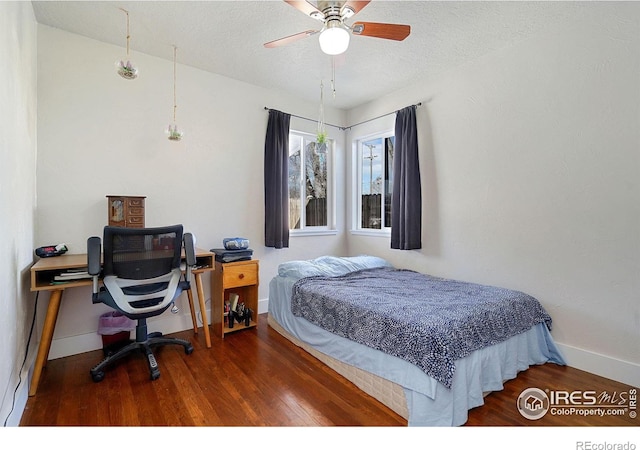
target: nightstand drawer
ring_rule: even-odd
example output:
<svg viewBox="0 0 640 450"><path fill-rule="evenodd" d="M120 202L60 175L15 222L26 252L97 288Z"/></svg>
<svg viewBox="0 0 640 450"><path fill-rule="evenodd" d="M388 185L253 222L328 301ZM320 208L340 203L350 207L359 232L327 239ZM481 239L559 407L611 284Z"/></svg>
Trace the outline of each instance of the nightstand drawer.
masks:
<svg viewBox="0 0 640 450"><path fill-rule="evenodd" d="M225 288L247 286L256 284L258 279L257 266L256 264L247 264L241 265L225 266L223 270L223 283Z"/></svg>

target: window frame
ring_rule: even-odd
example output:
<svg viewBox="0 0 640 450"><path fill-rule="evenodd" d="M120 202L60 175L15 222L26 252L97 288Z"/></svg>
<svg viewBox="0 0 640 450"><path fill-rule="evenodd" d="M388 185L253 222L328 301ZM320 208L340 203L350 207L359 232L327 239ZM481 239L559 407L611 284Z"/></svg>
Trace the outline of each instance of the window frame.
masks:
<svg viewBox="0 0 640 450"><path fill-rule="evenodd" d="M337 234L336 225L336 218L335 183L335 152L336 144L334 139L327 138L326 142L327 146L327 151L326 164L327 168L326 185L326 201L327 226L307 226L304 222L304 216L301 221L301 228L297 229L293 228L289 228L290 237L301 236L326 235L332 235ZM316 135L311 133L298 130L290 129L289 134L289 140L294 136L301 137L303 141L301 161L304 161L304 153L306 150L306 143L311 142L316 142ZM306 180L304 172L302 173L301 180ZM301 164L301 170L304 170L304 164ZM303 211L305 205L300 205ZM304 185L300 188L304 191Z"/></svg>
<svg viewBox="0 0 640 450"><path fill-rule="evenodd" d="M357 137L352 141L353 157L352 163L353 189L353 194L352 203L354 206L352 212L351 234L358 235L389 237L391 236L391 225L378 229L362 227L362 192L363 170L363 142L370 141L376 139L386 139L390 137L395 137L395 130L387 128L386 130L377 132ZM381 214L384 215L384 200L381 203ZM384 199L384 183L382 183L382 199ZM383 152L384 157L386 158L386 152Z"/></svg>

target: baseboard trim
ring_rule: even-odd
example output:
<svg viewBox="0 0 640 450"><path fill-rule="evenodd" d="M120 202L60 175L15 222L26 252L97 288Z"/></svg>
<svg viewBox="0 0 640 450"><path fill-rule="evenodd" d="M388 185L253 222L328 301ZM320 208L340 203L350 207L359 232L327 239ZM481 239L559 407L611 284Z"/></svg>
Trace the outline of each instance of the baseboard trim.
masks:
<svg viewBox="0 0 640 450"><path fill-rule="evenodd" d="M103 348L102 337L96 332L56 339L52 341L48 359L54 359L96 350ZM166 334L192 329L193 325L189 311L187 309L186 313L178 315L168 314L154 318L153 321L149 321L149 331L160 331ZM201 328L202 324L201 316L198 310L196 316L198 324ZM207 311L208 318L210 324L210 311Z"/></svg>
<svg viewBox="0 0 640 450"><path fill-rule="evenodd" d="M264 299L259 299L258 302L258 314L263 314L268 312L268 298Z"/></svg>
<svg viewBox="0 0 640 450"><path fill-rule="evenodd" d="M96 332L56 339L53 339L48 359L57 359L63 357L95 350L102 349L102 337ZM191 315L188 310L178 316L167 314L154 318L150 325L152 324L154 330L159 330L165 333L172 333L192 329ZM268 298L258 300L258 314L268 313ZM202 326L202 318L198 308L197 309L196 316L199 326ZM207 313L208 320L211 324L211 312L208 308Z"/></svg>
<svg viewBox="0 0 640 450"><path fill-rule="evenodd" d="M588 372L635 387L640 387L640 364L622 360L564 344L557 343L558 347L564 356L568 366Z"/></svg>
<svg viewBox="0 0 640 450"><path fill-rule="evenodd" d="M25 409L28 398L28 393L32 374L32 370L28 370L32 365L34 358L30 357L30 364L22 368L21 372L19 385L14 390L10 390L10 395L5 395L3 402L7 402L0 405L0 409L2 412L2 425L8 427L18 427ZM18 382L17 378L16 380L11 380Z"/></svg>

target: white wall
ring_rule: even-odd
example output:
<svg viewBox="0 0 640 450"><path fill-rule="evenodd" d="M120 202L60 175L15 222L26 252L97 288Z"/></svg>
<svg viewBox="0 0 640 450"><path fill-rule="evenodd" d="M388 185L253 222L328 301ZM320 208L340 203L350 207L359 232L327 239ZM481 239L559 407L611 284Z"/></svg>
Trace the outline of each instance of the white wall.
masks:
<svg viewBox="0 0 640 450"><path fill-rule="evenodd" d="M571 365L631 384L640 386L640 44L640 4L633 2L605 2L590 4L582 17L508 48L348 112L348 123L356 123L422 101L418 113L423 202L423 248L419 251L390 250L389 239L352 235L349 239L349 254L374 253L401 266L432 274L522 290L538 297L554 319L553 334ZM395 115L352 129L348 141L378 128L392 128Z"/></svg>
<svg viewBox="0 0 640 450"><path fill-rule="evenodd" d="M0 425L18 425L27 396L28 386L28 371L34 356L25 363L29 333L34 311L34 295L30 293L29 269L33 259L34 237L36 158L36 24L31 2L0 2L0 53L3 57L0 69L0 226L2 237L0 241L0 332Z"/></svg>
<svg viewBox="0 0 640 450"><path fill-rule="evenodd" d="M167 141L164 131L173 116L173 48L168 46L166 60L131 52L141 74L136 80L125 80L116 75L114 62L123 56L124 49L41 25L38 29L38 222L37 245L65 242L73 253L85 253L87 237L101 234L107 219L107 195L146 195L146 223L149 227L180 222L197 237L197 247L208 249L221 246L223 237L241 236L250 239L255 258L260 260L260 299L267 300L269 280L277 273L277 265L284 260L318 256L327 252L343 255L345 246L345 232L332 236L291 238L290 249L275 250L264 248L263 152L268 114L265 107L316 119L320 105L299 101L284 93L274 92L179 64L177 70L177 122L186 134L181 142ZM54 358L102 347L100 337L96 332L99 316L108 308L91 304L89 288L79 288L65 292L50 354ZM188 304L184 294L179 315L165 314L155 320L154 329L168 332L191 328ZM344 159L344 132L329 127L330 136L338 141L337 158ZM327 123L343 123L345 114L334 109L328 103L325 110ZM291 128L314 133L316 122L292 118ZM338 192L344 191L342 168L337 183ZM340 210L344 210L343 195L338 195ZM206 282L205 295L210 299L210 288ZM264 301L259 312L266 312Z"/></svg>

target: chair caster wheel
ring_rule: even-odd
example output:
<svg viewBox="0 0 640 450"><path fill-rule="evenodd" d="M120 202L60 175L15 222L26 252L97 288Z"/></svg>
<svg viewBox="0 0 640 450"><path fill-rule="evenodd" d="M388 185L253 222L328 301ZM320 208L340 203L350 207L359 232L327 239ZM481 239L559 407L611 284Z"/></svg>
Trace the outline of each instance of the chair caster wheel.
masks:
<svg viewBox="0 0 640 450"><path fill-rule="evenodd" d="M193 352L194 348L192 345L187 346L189 347L185 347L185 354L189 355Z"/></svg>
<svg viewBox="0 0 640 450"><path fill-rule="evenodd" d="M100 382L104 379L105 373L102 371L98 371L100 372L91 372L91 376L93 381L96 382Z"/></svg>

